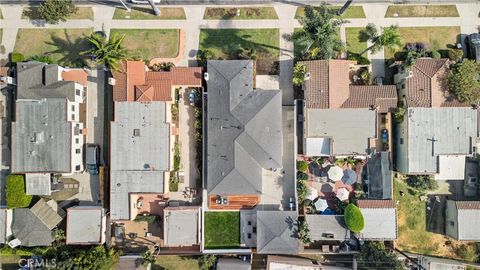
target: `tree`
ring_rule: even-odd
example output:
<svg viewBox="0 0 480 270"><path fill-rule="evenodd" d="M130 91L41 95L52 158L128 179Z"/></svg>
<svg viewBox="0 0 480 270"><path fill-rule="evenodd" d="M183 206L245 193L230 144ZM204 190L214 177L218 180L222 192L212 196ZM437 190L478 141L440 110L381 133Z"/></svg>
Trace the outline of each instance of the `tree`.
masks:
<svg viewBox="0 0 480 270"><path fill-rule="evenodd" d="M142 253L142 261L141 265L145 267L154 263L155 261L155 256L149 251L144 251L146 252Z"/></svg>
<svg viewBox="0 0 480 270"><path fill-rule="evenodd" d="M451 70L447 78L447 83L449 91L457 97L459 101L468 103L473 104L478 104L480 97L480 83L478 80L478 74L480 70L480 65L473 60L467 60L460 63L457 63Z"/></svg>
<svg viewBox="0 0 480 270"><path fill-rule="evenodd" d="M306 172L308 169L308 164L307 162L303 160L299 160L298 162L297 160L297 169L302 172Z"/></svg>
<svg viewBox="0 0 480 270"><path fill-rule="evenodd" d="M55 0L44 0L40 6L38 10L41 18L45 20L51 24L57 24L61 21L66 21L69 15L76 13L78 9L73 2L73 0L61 0L63 1Z"/></svg>
<svg viewBox="0 0 480 270"><path fill-rule="evenodd" d="M302 64L297 63L294 67L293 73L292 84L296 86L300 86L304 83L306 71L306 66Z"/></svg>
<svg viewBox="0 0 480 270"><path fill-rule="evenodd" d="M309 55L309 59L330 59L336 56L340 52L344 50L344 46L339 37L338 32L339 27L347 22L335 16L335 12L324 3L315 9L310 6L305 6L305 17L301 18L299 21L302 26L302 29L286 36L286 40L294 41L305 48L301 55Z"/></svg>
<svg viewBox="0 0 480 270"><path fill-rule="evenodd" d="M204 255L199 258L199 262L200 268L202 270L212 270L216 262L216 258L217 259L215 255Z"/></svg>
<svg viewBox="0 0 480 270"><path fill-rule="evenodd" d="M6 201L8 209L25 208L29 206L32 200L32 196L25 194L25 181L23 175L8 175L6 178L5 191Z"/></svg>
<svg viewBox="0 0 480 270"><path fill-rule="evenodd" d="M364 219L363 215L360 210L357 206L351 203L346 206L344 213L344 217L347 228L355 233L358 233L363 230L364 226Z"/></svg>
<svg viewBox="0 0 480 270"><path fill-rule="evenodd" d="M406 181L409 186L412 187L421 191L428 190L434 190L438 188L438 183L431 176L425 175L412 175L408 177Z"/></svg>
<svg viewBox="0 0 480 270"><path fill-rule="evenodd" d="M460 62L463 59L464 53L462 49L449 49L448 51L448 55L449 59L456 62Z"/></svg>
<svg viewBox="0 0 480 270"><path fill-rule="evenodd" d="M382 32L380 35L374 23L369 23L364 30L360 31L360 38L363 42L368 40L373 44L367 48L359 54L362 55L370 50L373 54L378 51L385 47L386 48L393 49L397 48L401 46L401 40L399 31L397 26L393 25L388 27L382 28Z"/></svg>
<svg viewBox="0 0 480 270"><path fill-rule="evenodd" d="M116 35L113 36L108 39L100 33L92 33L90 37L87 38L90 43L93 47L87 52L94 56L94 59L97 63L102 64L114 71L118 69L121 62L127 59L127 52L122 46L125 35L120 36Z"/></svg>
<svg viewBox="0 0 480 270"><path fill-rule="evenodd" d="M47 258L52 259L52 258L56 259L56 265L47 266L45 269L65 270L74 269L91 270L89 269L102 270L108 270L113 269L118 260L119 254L112 249L108 250L102 245L96 246L89 249L75 250L62 247L60 248L52 249L51 253L46 255Z"/></svg>
<svg viewBox="0 0 480 270"><path fill-rule="evenodd" d="M383 269L398 270L402 270L406 269L402 264L402 262L398 260L397 256L386 248L383 242L365 242L365 244L361 247L361 251L357 257L357 266L359 270L372 270Z"/></svg>

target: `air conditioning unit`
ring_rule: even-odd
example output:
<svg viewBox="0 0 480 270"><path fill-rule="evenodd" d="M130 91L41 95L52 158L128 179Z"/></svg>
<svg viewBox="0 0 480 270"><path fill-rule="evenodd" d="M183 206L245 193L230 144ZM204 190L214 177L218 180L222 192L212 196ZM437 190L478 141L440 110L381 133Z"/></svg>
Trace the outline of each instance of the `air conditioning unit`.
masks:
<svg viewBox="0 0 480 270"><path fill-rule="evenodd" d="M408 74L407 78L409 78L413 76L413 71L412 70L408 70Z"/></svg>
<svg viewBox="0 0 480 270"><path fill-rule="evenodd" d="M108 77L108 81L109 85L115 86L114 85L116 84L116 80L114 78L110 77L109 79Z"/></svg>
<svg viewBox="0 0 480 270"><path fill-rule="evenodd" d="M206 82L207 81L209 80L209 75L206 71L204 74L204 78Z"/></svg>
<svg viewBox="0 0 480 270"><path fill-rule="evenodd" d="M16 79L12 77L6 76L0 76L0 82L3 82L7 84L16 85Z"/></svg>

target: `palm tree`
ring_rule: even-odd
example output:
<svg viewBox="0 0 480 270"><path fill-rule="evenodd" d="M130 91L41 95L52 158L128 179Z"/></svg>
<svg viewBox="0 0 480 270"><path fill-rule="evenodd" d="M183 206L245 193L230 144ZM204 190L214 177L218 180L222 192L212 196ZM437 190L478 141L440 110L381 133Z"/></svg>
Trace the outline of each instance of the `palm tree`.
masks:
<svg viewBox="0 0 480 270"><path fill-rule="evenodd" d="M149 251L145 251L147 252L142 253L142 261L141 265L145 267L154 263L155 261L155 256Z"/></svg>
<svg viewBox="0 0 480 270"><path fill-rule="evenodd" d="M148 0L149 3L152 8L153 11L156 16L160 16L160 12L161 13L159 9L156 6L153 0Z"/></svg>
<svg viewBox="0 0 480 270"><path fill-rule="evenodd" d="M330 59L336 56L338 52L344 51L344 46L340 39L338 32L341 25L348 22L340 18L336 18L334 12L323 4L318 8L313 9L310 5L305 7L305 17L299 20L301 25L303 26L302 29L291 34L285 37L288 40L294 41L306 48L302 53L302 55L308 55L308 58L313 59Z"/></svg>
<svg viewBox="0 0 480 270"><path fill-rule="evenodd" d="M87 38L90 43L93 47L87 52L94 56L95 61L100 64L104 64L108 68L112 70L118 70L119 65L122 61L127 59L127 51L121 46L126 35L119 36L115 35L108 39L103 35L99 33L92 33L90 37Z"/></svg>
<svg viewBox="0 0 480 270"><path fill-rule="evenodd" d="M360 31L360 41L369 41L373 44L360 53L361 56L369 50L373 53L377 52L383 48L395 49L401 46L401 39L399 31L398 26L394 25L389 26L382 29L382 33L380 35L375 24L369 23L364 30Z"/></svg>

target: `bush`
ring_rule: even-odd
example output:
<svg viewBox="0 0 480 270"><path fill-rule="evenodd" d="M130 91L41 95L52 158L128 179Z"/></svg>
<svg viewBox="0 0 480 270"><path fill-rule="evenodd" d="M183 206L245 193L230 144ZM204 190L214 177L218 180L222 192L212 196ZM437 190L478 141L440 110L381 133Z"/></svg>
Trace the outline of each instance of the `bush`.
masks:
<svg viewBox="0 0 480 270"><path fill-rule="evenodd" d="M307 180L308 178L308 174L307 174L304 172L298 171L297 174L297 180Z"/></svg>
<svg viewBox="0 0 480 270"><path fill-rule="evenodd" d="M73 2L73 0L64 0L60 1L56 0L45 0L39 7L38 11L42 19L46 20L49 24L56 24L60 21L66 21L67 17L77 12L77 8Z"/></svg>
<svg viewBox="0 0 480 270"><path fill-rule="evenodd" d="M438 183L430 176L425 176L419 175L417 176L409 176L406 181L409 186L413 188L417 189L421 191L428 190L434 190L438 188Z"/></svg>
<svg viewBox="0 0 480 270"><path fill-rule="evenodd" d="M403 122L406 111L407 110L403 107L397 107L395 110L394 115L394 119L396 123L401 123Z"/></svg>
<svg viewBox="0 0 480 270"><path fill-rule="evenodd" d="M308 163L306 161L302 160L298 161L297 162L297 170L301 171L302 172L307 172L308 168Z"/></svg>
<svg viewBox="0 0 480 270"><path fill-rule="evenodd" d="M449 59L456 62L460 62L463 59L464 53L462 49L449 49L448 51L448 55Z"/></svg>
<svg viewBox="0 0 480 270"><path fill-rule="evenodd" d="M153 223L158 220L158 216L154 215L137 215L134 220L136 222L144 222L144 221L150 224L151 223Z"/></svg>
<svg viewBox="0 0 480 270"><path fill-rule="evenodd" d="M292 83L296 86L300 86L304 83L306 71L306 66L301 64L296 64L294 68L293 75Z"/></svg>
<svg viewBox="0 0 480 270"><path fill-rule="evenodd" d="M6 179L6 188L5 186L7 209L21 208L25 208L29 206L32 200L32 196L25 194L25 183L23 175L9 175Z"/></svg>
<svg viewBox="0 0 480 270"><path fill-rule="evenodd" d="M202 255L199 259L200 270L208 270L213 269L213 268L215 265L217 259L215 255Z"/></svg>
<svg viewBox="0 0 480 270"><path fill-rule="evenodd" d="M170 62L164 62L160 63L157 63L151 66L150 68L154 71L170 71L172 67L175 67L174 63Z"/></svg>
<svg viewBox="0 0 480 270"><path fill-rule="evenodd" d="M298 225L298 237L304 244L308 244L312 242L311 239L310 235L310 231L308 225L305 221L301 222L299 220Z"/></svg>
<svg viewBox="0 0 480 270"><path fill-rule="evenodd" d="M307 196L308 196L309 192L308 188L304 180L298 180L297 183L297 193L299 202L302 203L305 201Z"/></svg>
<svg viewBox="0 0 480 270"><path fill-rule="evenodd" d="M12 63L16 63L24 61L25 59L24 55L20 53L13 52L11 55L11 61Z"/></svg>
<svg viewBox="0 0 480 270"><path fill-rule="evenodd" d="M441 57L441 55L438 51L434 50L432 51L431 52L431 57L435 59L440 59Z"/></svg>
<svg viewBox="0 0 480 270"><path fill-rule="evenodd" d="M363 215L360 210L357 206L351 203L346 206L344 213L344 217L347 228L355 233L357 233L364 229L364 219Z"/></svg>

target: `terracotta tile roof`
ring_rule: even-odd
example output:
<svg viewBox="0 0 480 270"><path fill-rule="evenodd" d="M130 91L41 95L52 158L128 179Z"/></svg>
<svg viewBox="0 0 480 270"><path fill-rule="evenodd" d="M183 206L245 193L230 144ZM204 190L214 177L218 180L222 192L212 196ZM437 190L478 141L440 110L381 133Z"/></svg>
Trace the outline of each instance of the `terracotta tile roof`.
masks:
<svg viewBox="0 0 480 270"><path fill-rule="evenodd" d="M75 70L63 71L62 70L61 76L64 81L74 81L84 86L87 86L87 79L88 75L84 70L76 69Z"/></svg>
<svg viewBox="0 0 480 270"><path fill-rule="evenodd" d="M123 72L115 72L114 76L116 83L113 89L113 101L172 101L172 88L175 86L183 86L200 87L202 84L202 68L194 67L173 67L170 72L165 72L145 71L145 66L143 62L139 61L127 61L123 66Z"/></svg>
<svg viewBox="0 0 480 270"><path fill-rule="evenodd" d="M455 202L457 209L474 210L480 210L480 201L457 201Z"/></svg>
<svg viewBox="0 0 480 270"><path fill-rule="evenodd" d="M361 208L396 208L396 205L394 201L392 200L358 200L357 203L358 207Z"/></svg>
<svg viewBox="0 0 480 270"><path fill-rule="evenodd" d="M407 95L406 99L408 107L465 107L470 105L459 102L456 98L449 94L446 84L446 77L448 73L448 67L449 63L448 59L441 59L421 58L416 61L415 65L410 68L413 73L412 77L406 79L406 83Z"/></svg>
<svg viewBox="0 0 480 270"><path fill-rule="evenodd" d="M377 106L377 110L382 113L388 112L397 107L397 93L395 85L350 85L349 89L350 93L349 97L341 107L344 108L367 108L373 105Z"/></svg>
<svg viewBox="0 0 480 270"><path fill-rule="evenodd" d="M310 75L310 79L305 82L305 100L307 108L331 109L340 108L368 108L372 105L377 105L379 112L386 112L397 106L397 94L395 85L371 85L367 86L351 85L349 77L350 67L354 62L347 60L316 60L314 61L304 61L300 63L305 65Z"/></svg>

